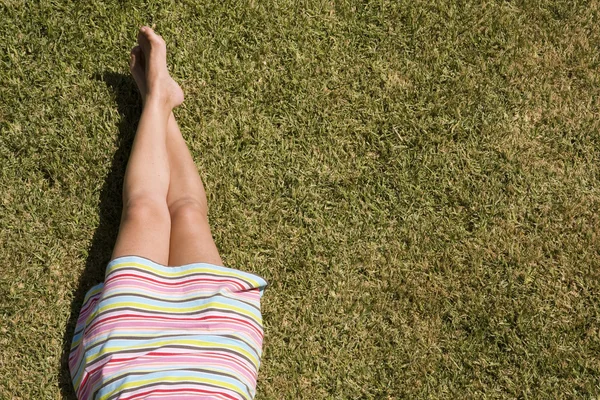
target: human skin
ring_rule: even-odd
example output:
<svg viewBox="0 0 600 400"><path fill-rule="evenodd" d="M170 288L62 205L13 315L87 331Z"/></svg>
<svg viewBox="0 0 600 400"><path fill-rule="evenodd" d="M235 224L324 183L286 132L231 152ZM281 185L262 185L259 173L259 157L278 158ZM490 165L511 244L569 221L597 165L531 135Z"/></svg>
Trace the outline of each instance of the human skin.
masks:
<svg viewBox="0 0 600 400"><path fill-rule="evenodd" d="M151 28L144 26L138 31L138 45L132 49L130 57L130 70L135 80L143 100L143 109L133 143L123 183L123 208L120 228L111 259L131 255L141 256L160 264L173 266L201 262L223 265L209 227L207 201L203 184L174 116L172 110L183 102L184 96L180 87L169 75L166 62L166 43Z"/></svg>

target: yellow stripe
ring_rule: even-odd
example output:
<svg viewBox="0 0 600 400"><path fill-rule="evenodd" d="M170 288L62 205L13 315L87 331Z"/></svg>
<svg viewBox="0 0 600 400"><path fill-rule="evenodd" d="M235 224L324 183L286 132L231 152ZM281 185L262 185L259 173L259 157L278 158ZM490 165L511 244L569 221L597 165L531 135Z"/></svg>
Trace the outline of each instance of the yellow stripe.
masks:
<svg viewBox="0 0 600 400"><path fill-rule="evenodd" d="M182 339L179 337L175 339L165 339L161 341L153 343L151 348L159 348L166 345L175 344L188 344L208 347L212 349L228 349L244 355L249 359L256 368L258 368L258 359L251 353L246 351L240 346L222 343L217 343L210 341L206 341L186 339ZM102 351L92 356L86 356L84 353L82 362L86 364L91 364L98 358L104 355L104 354L117 353L121 350L130 350L149 348L148 344L134 346L132 345L125 347L104 347ZM78 387L86 373L82 373L75 383L75 387ZM240 337L237 339L250 347L255 348Z"/></svg>
<svg viewBox="0 0 600 400"><path fill-rule="evenodd" d="M109 398L116 393L131 388L139 387L148 384L156 382L160 383L163 382L187 382L191 381L203 384L210 384L229 389L243 396L246 394L240 391L238 387L229 383L220 380L190 376L188 377L184 376L182 377L162 377L158 379L150 379L138 381L137 382L125 383L118 387L113 391L102 396L99 400L104 400Z"/></svg>
<svg viewBox="0 0 600 400"><path fill-rule="evenodd" d="M137 308L141 311L147 310L158 311L165 313L169 313L178 314L183 312L202 311L211 308L215 308L225 310L230 310L248 317L258 324L262 324L261 318L260 318L255 314L247 311L238 307L227 305L223 303L217 303L213 301L213 302L200 306L188 307L182 308L168 307L152 306L144 303L126 302L120 302L108 305L98 308L96 313L91 314L86 321L86 327L96 315L110 309L122 307L133 307Z"/></svg>
<svg viewBox="0 0 600 400"><path fill-rule="evenodd" d="M238 353L241 353L251 360L255 367L258 368L258 359L252 354L243 349L242 347L229 344L217 343L210 341L194 340L177 338L169 340L167 339L157 342L153 342L151 348L146 342L142 345L129 345L126 347L102 347L102 350L93 356L87 356L85 360L86 364L93 363L98 358L106 354L117 353L121 350L132 350L141 349L158 348L169 345L183 345L187 344L195 346L201 346L208 347L212 349L217 349L222 348L232 350Z"/></svg>
<svg viewBox="0 0 600 400"><path fill-rule="evenodd" d="M127 307L135 307L141 310L158 311L166 313L172 313L176 314L180 313L200 311L211 308L216 308L234 311L237 313L253 318L254 314L248 311L238 307L219 302L213 301L206 304L187 307L172 307L156 306L140 302L117 302L98 308L97 313L101 313L112 308Z"/></svg>

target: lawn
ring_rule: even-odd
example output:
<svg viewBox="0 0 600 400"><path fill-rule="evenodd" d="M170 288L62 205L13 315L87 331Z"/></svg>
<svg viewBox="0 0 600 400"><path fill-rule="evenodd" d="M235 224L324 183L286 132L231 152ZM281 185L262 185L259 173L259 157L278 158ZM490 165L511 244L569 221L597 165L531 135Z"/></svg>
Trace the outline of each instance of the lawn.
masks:
<svg viewBox="0 0 600 400"><path fill-rule="evenodd" d="M600 390L600 1L462 1L440 0L318 1L35 1L1 0L0 11L0 399L73 399L65 360L84 292L102 279L118 227L122 177L141 105L126 66L138 25L153 24L168 44L170 70L187 95L176 115L205 182L215 240L225 265L263 275L271 285L263 297L265 343L256 399L410 399L517 398L521 399L596 398Z"/></svg>

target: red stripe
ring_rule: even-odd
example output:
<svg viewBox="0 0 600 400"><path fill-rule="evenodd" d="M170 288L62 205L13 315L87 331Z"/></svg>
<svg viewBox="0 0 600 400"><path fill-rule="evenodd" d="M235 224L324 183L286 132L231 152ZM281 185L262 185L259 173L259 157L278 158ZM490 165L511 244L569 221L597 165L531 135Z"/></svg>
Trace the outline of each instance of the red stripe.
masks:
<svg viewBox="0 0 600 400"><path fill-rule="evenodd" d="M147 355L158 356L202 356L207 357L218 358L234 362L236 364L247 371L250 375L254 375L255 373L247 367L245 363L241 363L239 357L236 357L228 353L223 352L207 351L203 351L202 354L192 353L186 353L188 354L180 353L158 352L151 352ZM122 361L119 358L118 361ZM125 361L131 361L129 359Z"/></svg>
<svg viewBox="0 0 600 400"><path fill-rule="evenodd" d="M84 387L88 379L105 366L109 364L117 364L132 361L138 358L137 356L129 357L119 357L118 355L114 355L110 360L104 363L98 363L97 366L86 371L87 373L80 383L80 388ZM246 370L253 376L254 372L250 370L242 363L240 363L238 358L227 353L218 352L214 351L207 351L203 352L202 356L211 356L215 358L225 359L234 362ZM153 356L157 356L156 358L162 356L183 356L187 355L192 356L196 354L192 353L182 353L158 351L152 351L145 354L144 357Z"/></svg>
<svg viewBox="0 0 600 400"><path fill-rule="evenodd" d="M154 352L154 351L144 355L144 357L155 356L155 359L148 361L160 361L156 358L164 356L176 356L180 357L184 356L193 357L197 356L200 357L209 357L231 361L248 372L252 376L256 375L255 371L250 370L245 363L241 362L239 358L229 354L229 353L210 351L203 351L202 354L192 353L183 353L161 352ZM105 365L112 364L126 363L135 359L138 357L129 357L125 358L113 358ZM94 369L89 372L92 373L98 369Z"/></svg>
<svg viewBox="0 0 600 400"><path fill-rule="evenodd" d="M247 288L241 283L237 280L225 279L206 278L185 279L185 275L181 279L171 283L157 280L140 274L120 273L122 274L117 274L107 279L104 284L106 286L111 281L118 278L125 277L139 278L156 283L171 286L179 286L185 283L185 284L195 282L211 282L224 283L228 282L237 285L241 289Z"/></svg>
<svg viewBox="0 0 600 400"><path fill-rule="evenodd" d="M120 399L125 400L140 398L140 396L144 396L149 395L162 393L166 394L177 393L182 393L189 392L202 394L213 395L218 395L234 400L239 400L239 397L234 397L226 393L206 390L196 389L191 388L185 389L177 389L153 389L148 391L135 394L129 397L120 397Z"/></svg>
<svg viewBox="0 0 600 400"><path fill-rule="evenodd" d="M98 301L102 293L98 293L98 294L92 297L84 304L84 309L83 307L80 311L80 318L84 316L85 314L86 318L88 316L88 312Z"/></svg>

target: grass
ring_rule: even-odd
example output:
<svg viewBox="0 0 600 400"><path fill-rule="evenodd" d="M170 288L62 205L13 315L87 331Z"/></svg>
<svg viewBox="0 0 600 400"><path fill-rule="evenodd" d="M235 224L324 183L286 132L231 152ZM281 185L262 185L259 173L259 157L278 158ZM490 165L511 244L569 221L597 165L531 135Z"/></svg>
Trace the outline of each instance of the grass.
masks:
<svg viewBox="0 0 600 400"><path fill-rule="evenodd" d="M0 5L0 364L0 399L73 399L64 360L84 291L101 280L118 227L121 179L140 106L126 66L138 25L154 23L169 45L171 71L188 96L177 115L207 188L214 237L226 265L260 274L271 283L263 302L266 336L257 399L536 398L595 398L600 395L600 137L599 133L600 63L599 1L269 1L123 1L90 2L1 0Z"/></svg>

